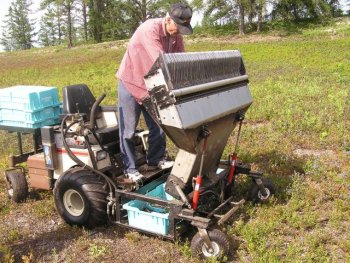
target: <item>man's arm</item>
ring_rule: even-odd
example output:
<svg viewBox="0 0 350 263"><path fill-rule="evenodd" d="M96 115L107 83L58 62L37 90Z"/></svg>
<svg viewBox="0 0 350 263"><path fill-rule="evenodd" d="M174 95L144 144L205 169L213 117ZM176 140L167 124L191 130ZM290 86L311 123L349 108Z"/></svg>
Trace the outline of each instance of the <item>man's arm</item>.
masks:
<svg viewBox="0 0 350 263"><path fill-rule="evenodd" d="M159 32L157 32L156 28L152 28L152 30L142 32L143 38L143 44L144 48L148 55L152 64L154 63L159 56L159 54L163 53L164 52L162 44L160 40L160 37Z"/></svg>

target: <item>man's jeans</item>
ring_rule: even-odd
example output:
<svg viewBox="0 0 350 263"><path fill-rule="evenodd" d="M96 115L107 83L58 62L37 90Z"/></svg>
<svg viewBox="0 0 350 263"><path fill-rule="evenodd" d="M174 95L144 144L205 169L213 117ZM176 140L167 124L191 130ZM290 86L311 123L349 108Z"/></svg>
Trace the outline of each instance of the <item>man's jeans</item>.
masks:
<svg viewBox="0 0 350 263"><path fill-rule="evenodd" d="M136 102L135 98L131 95L121 80L119 80L118 87L118 121L120 141L121 156L127 172L131 173L136 171L137 167L136 168L135 146L134 141L135 131L142 111L147 126L149 130L148 142L149 146L147 157L148 166L156 166L160 160L164 158L165 154L166 144L164 132L162 130L153 120L144 107Z"/></svg>

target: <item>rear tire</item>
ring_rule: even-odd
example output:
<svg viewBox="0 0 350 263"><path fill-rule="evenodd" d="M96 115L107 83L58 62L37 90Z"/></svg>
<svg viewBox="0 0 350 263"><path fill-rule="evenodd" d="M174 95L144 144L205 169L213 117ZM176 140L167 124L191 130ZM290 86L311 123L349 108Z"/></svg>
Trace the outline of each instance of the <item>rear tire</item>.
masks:
<svg viewBox="0 0 350 263"><path fill-rule="evenodd" d="M24 172L18 169L13 169L15 170L11 170L5 171L6 179L7 196L13 201L17 203L24 202L26 199L28 195L28 186Z"/></svg>
<svg viewBox="0 0 350 263"><path fill-rule="evenodd" d="M214 230L210 230L208 231L208 235L212 245L213 251L209 251L205 245L203 238L202 238L198 232L193 238L191 242L191 252L193 256L204 260L213 257L219 259L223 258L228 253L229 249L229 241L226 234L225 235L222 231L215 229Z"/></svg>
<svg viewBox="0 0 350 263"><path fill-rule="evenodd" d="M60 177L55 184L54 193L55 206L59 214L68 224L73 225L83 226L88 228L92 228L106 223L107 215L106 211L107 209L107 194L105 182L97 175L90 171L80 167L76 167L69 170Z"/></svg>

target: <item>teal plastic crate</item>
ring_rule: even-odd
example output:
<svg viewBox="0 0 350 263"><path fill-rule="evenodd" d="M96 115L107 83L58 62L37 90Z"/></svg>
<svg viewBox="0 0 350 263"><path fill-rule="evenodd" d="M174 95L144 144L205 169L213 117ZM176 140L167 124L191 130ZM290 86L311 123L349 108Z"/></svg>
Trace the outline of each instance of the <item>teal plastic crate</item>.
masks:
<svg viewBox="0 0 350 263"><path fill-rule="evenodd" d="M165 209L157 207L153 207L149 202L137 200L133 200L123 205L123 209L127 210L128 217L128 221L129 225L139 229L145 230L154 233L158 234L167 235L169 231L169 212ZM173 197L169 195L165 192L165 183L158 186L154 189L146 194L146 196L150 196L165 200L173 200Z"/></svg>
<svg viewBox="0 0 350 263"><path fill-rule="evenodd" d="M61 111L60 103L58 99L58 91L56 87L34 86L15 86L7 88L0 89L0 125L30 128L40 128L44 126L58 124Z"/></svg>
<svg viewBox="0 0 350 263"><path fill-rule="evenodd" d="M47 119L42 121L33 122L29 122L10 120L0 120L0 125L9 126L21 127L26 128L34 128L32 129L40 128L44 126L49 126L57 124L61 123L60 122L59 118L55 118L51 119Z"/></svg>
<svg viewBox="0 0 350 263"><path fill-rule="evenodd" d="M47 107L54 107L60 105L58 94L58 90L56 87L34 86L15 86L7 88L0 89L0 109L13 109L30 112L38 111L43 109Z"/></svg>
<svg viewBox="0 0 350 263"><path fill-rule="evenodd" d="M14 109L2 108L0 110L0 119L3 121L11 121L24 122L31 123L42 122L48 119L58 119L61 112L60 106L56 106L52 107L47 107L37 111L31 112L23 111Z"/></svg>

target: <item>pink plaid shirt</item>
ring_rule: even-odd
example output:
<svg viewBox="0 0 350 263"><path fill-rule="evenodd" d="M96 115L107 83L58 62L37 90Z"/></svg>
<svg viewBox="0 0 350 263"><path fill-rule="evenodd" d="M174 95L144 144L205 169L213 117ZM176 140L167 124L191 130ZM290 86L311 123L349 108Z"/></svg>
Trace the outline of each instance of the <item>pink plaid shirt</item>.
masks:
<svg viewBox="0 0 350 263"><path fill-rule="evenodd" d="M158 57L161 52L168 53L184 52L183 37L179 34L171 38L166 32L165 27L165 18L156 18L154 19L150 19L141 24L135 32L130 40L125 54L121 62L118 72L116 73L116 77L122 80L128 90L135 98L137 102L141 102L142 98L146 97L148 93L143 78L148 72Z"/></svg>

